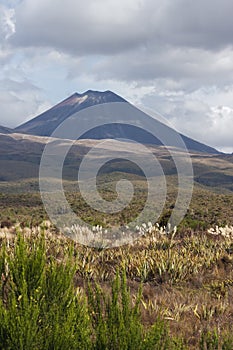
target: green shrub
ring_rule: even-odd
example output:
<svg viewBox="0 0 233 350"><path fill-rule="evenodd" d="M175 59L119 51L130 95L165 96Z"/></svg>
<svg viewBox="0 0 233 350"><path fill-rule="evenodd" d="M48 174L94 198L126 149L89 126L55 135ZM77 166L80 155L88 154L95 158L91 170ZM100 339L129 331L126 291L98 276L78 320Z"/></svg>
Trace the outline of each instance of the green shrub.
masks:
<svg viewBox="0 0 233 350"><path fill-rule="evenodd" d="M216 330L215 330L211 332L209 331L205 331L201 334L200 345L200 350L218 350L219 348L219 337Z"/></svg>
<svg viewBox="0 0 233 350"><path fill-rule="evenodd" d="M140 293L138 296L134 306L131 303L130 291L127 286L125 272L120 276L118 272L112 284L112 294L107 297L98 285L93 286L89 285L88 291L89 299L88 297L90 314L92 315L93 325L96 334L95 345L96 350L112 349L116 350L135 349L139 349L140 344L142 341L142 325L140 321L139 307Z"/></svg>
<svg viewBox="0 0 233 350"><path fill-rule="evenodd" d="M66 257L61 264L53 259L46 263L45 241L44 237L28 240L18 235L13 252L5 252L5 266L2 266L4 277L2 282L2 299L0 302L0 349L6 349L29 350L34 349L59 349L66 350L90 349L91 339L91 327L85 298L75 294L73 283L75 268L72 264L70 257ZM7 287L7 294L3 292Z"/></svg>

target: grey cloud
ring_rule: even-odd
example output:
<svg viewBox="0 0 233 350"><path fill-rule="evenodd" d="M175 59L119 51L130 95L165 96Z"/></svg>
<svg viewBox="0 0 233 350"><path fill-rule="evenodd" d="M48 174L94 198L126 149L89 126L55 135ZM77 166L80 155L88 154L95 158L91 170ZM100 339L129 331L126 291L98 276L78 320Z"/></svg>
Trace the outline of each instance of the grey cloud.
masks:
<svg viewBox="0 0 233 350"><path fill-rule="evenodd" d="M146 0L103 0L99 2L91 0L85 2L78 0L56 1L56 7L52 1L40 0L24 0L15 10L16 33L10 38L12 45L27 47L51 47L64 52L68 52L74 56L93 57L93 61L103 61L96 64L90 64L87 70L84 66L84 71L95 76L99 80L115 79L125 81L152 82L156 79L164 88L168 84L178 89L197 89L201 84L222 86L230 84L233 78L233 23L231 16L233 5L232 0L207 0L203 1L179 0L170 1ZM68 77L80 76L80 66L68 68Z"/></svg>
<svg viewBox="0 0 233 350"><path fill-rule="evenodd" d="M16 33L13 39L15 44L29 46L51 46L74 53L85 54L97 53L102 54L111 54L141 47L147 48L148 46L169 45L191 47L199 47L214 50L233 45L233 24L232 20L233 4L231 0L212 0L198 1L184 0L165 1L151 0L142 1L128 0L111 1L103 0L99 2L91 0L85 2L78 0L56 1L56 5L52 1L38 0L24 0L16 9Z"/></svg>
<svg viewBox="0 0 233 350"><path fill-rule="evenodd" d="M44 101L43 95L39 89L28 81L19 82L8 79L4 79L0 81L0 103L1 107L0 120L0 125L11 127L15 127L19 124L31 118L38 113L45 109L49 107L48 103Z"/></svg>
<svg viewBox="0 0 233 350"><path fill-rule="evenodd" d="M2 68L6 65L8 65L9 61L13 54L12 52L5 48L1 47L1 44L0 47L0 64Z"/></svg>
<svg viewBox="0 0 233 350"><path fill-rule="evenodd" d="M161 114L171 127L175 128L179 132L211 146L216 147L220 150L228 149L232 149L233 112L233 108L222 106L211 107L208 103L205 102L205 94L202 95L202 100L197 98L192 94L179 94L181 95L156 96L152 95L144 98L143 103L149 106L154 110Z"/></svg>
<svg viewBox="0 0 233 350"><path fill-rule="evenodd" d="M145 27L140 25L140 2L130 0L123 2L118 2L111 0L98 2L91 0L86 2L71 0L65 1L58 0L55 7L53 2L49 2L44 0L38 1L25 0L16 10L16 33L13 39L13 43L24 46L50 46L73 53L85 54L96 53L105 54L117 52L120 50L127 50L138 45L138 42L143 42L146 37Z"/></svg>
<svg viewBox="0 0 233 350"><path fill-rule="evenodd" d="M22 93L22 96L25 92L26 91L30 91L34 90L35 91L39 91L39 88L38 88L28 81L27 80L21 81L23 82L16 81L9 79L4 79L0 81L0 89L1 91L6 90L13 93L20 92Z"/></svg>
<svg viewBox="0 0 233 350"><path fill-rule="evenodd" d="M233 9L233 2L230 0L205 0L203 1L199 0L195 1L189 0L176 0L174 1L167 1L167 7L165 4L162 16L159 17L159 26L162 40L174 45L192 47L200 47L204 49L210 49L214 50L233 45L233 24L231 16Z"/></svg>
<svg viewBox="0 0 233 350"><path fill-rule="evenodd" d="M227 49L217 52L212 52L199 49L184 49L167 46L166 48L158 47L158 51L154 50L147 52L143 50L126 54L120 54L110 58L104 58L93 67L91 72L99 79L113 79L115 78L126 81L138 81L143 82L147 81L153 83L155 80L161 88L166 88L170 84L172 89L176 89L194 90L198 88L202 85L214 85L221 86L230 85L233 79L233 50Z"/></svg>

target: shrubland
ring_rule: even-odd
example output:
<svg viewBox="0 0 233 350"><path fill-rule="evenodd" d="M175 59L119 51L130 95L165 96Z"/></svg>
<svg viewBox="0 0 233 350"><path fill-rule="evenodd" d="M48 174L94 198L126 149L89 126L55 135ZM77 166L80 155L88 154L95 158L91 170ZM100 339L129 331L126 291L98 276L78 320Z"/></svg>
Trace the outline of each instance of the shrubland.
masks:
<svg viewBox="0 0 233 350"><path fill-rule="evenodd" d="M85 247L62 235L47 220L39 226L25 228L20 224L1 229L1 248L0 252L1 284L0 319L0 343L2 349L183 349L233 349L232 329L233 319L233 228L229 226L223 228L217 227L201 232L188 231L167 232L165 228L156 226L149 230L144 230L140 238L128 245L109 249Z"/></svg>

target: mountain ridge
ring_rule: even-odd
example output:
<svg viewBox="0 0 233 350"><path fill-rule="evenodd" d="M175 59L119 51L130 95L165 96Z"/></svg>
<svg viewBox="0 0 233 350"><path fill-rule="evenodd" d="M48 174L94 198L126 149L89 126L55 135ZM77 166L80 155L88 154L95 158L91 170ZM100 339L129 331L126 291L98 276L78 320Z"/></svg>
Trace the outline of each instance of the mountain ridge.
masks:
<svg viewBox="0 0 233 350"><path fill-rule="evenodd" d="M3 126L0 125L0 133L3 134L9 134L13 132L14 130L10 128Z"/></svg>
<svg viewBox="0 0 233 350"><path fill-rule="evenodd" d="M129 104L129 102L120 96L109 90L103 91L88 90L82 93L78 93L76 92L70 96L43 113L28 121L20 125L14 129L14 132L43 136L50 136L53 132L61 123L72 115L86 108L105 103L120 102ZM107 138L114 139L118 138L123 139L130 139L143 144L150 144L161 145L161 141L157 138L154 137L143 129L143 126L139 127L125 124L121 124L116 122L117 123L108 124L91 130L84 134L81 138L94 139L105 139ZM221 153L214 148L192 139L187 136L180 134L188 149L200 152L215 154L219 154Z"/></svg>
<svg viewBox="0 0 233 350"><path fill-rule="evenodd" d="M50 136L57 126L73 114L78 112L84 109L98 104L116 102L127 102L126 100L109 90L101 92L96 91L92 90L88 90L80 94L76 92L70 96L43 113L28 121L20 125L14 129L14 132L26 133L27 134L32 134L40 136ZM85 95L88 97L84 99Z"/></svg>

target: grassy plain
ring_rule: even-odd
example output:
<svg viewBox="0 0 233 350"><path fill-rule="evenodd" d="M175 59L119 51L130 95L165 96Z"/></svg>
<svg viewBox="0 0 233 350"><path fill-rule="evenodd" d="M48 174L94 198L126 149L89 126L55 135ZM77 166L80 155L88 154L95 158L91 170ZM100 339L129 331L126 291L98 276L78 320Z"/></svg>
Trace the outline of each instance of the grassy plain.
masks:
<svg viewBox="0 0 233 350"><path fill-rule="evenodd" d="M50 223L41 201L37 177L39 162L39 156L44 144L35 139L34 148L26 155L23 150L28 150L27 139L13 143L7 138L6 149L2 151L0 158L0 239L1 243L0 256L1 279L0 286L0 349L68 349L104 349L108 350L145 349L172 349L233 350L233 227L219 231L215 227L231 226L233 222L233 155L210 155L192 154L195 182L191 203L183 220L175 233L167 233L164 228L175 204L177 193L177 178L173 163L167 152L161 148L152 149L162 163L167 181L167 194L163 212L157 220L160 228L156 226L131 244L107 250L100 246L96 249L80 245L65 237ZM121 160L110 164L99 173L98 188L104 199L110 201L116 198L116 182L123 177L133 183L135 192L131 202L122 212L107 215L90 208L79 193L75 177L80 163L79 155L88 151L89 143L74 147L66 160L63 184L67 199L73 210L85 221L92 225L100 225L104 228L125 225L138 215L145 203L147 196L147 183L140 169ZM154 207L158 205L155 200Z"/></svg>

